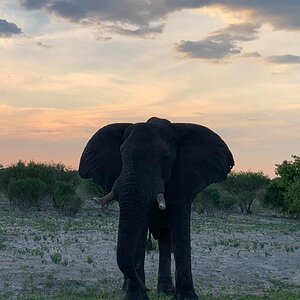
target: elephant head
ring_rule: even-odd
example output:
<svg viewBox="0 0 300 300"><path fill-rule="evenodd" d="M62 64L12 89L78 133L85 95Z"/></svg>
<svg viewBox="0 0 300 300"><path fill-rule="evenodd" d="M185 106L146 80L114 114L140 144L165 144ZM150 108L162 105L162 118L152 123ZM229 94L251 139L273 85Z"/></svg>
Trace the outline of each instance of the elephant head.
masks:
<svg viewBox="0 0 300 300"><path fill-rule="evenodd" d="M181 201L191 201L195 195L209 184L225 180L234 164L232 155L224 141L215 133L209 129L199 125L184 123L172 123L164 119L152 118L144 123L127 123L111 124L100 129L89 141L85 148L80 161L79 173L82 178L91 178L108 192L110 198L114 195L115 199L119 201L120 210L118 240L117 255L118 266L125 276L135 281L142 290L146 288L136 272L134 263L136 248L143 228L147 225L149 212L153 207L159 205L161 209L165 209L164 205L171 206ZM175 191L179 197L168 197L169 191Z"/></svg>

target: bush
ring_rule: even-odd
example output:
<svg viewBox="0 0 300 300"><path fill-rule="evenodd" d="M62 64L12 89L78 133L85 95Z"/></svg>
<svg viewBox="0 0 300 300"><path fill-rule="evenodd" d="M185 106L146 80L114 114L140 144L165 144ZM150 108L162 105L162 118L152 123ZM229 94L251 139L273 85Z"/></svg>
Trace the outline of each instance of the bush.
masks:
<svg viewBox="0 0 300 300"><path fill-rule="evenodd" d="M47 185L39 179L35 178L24 178L20 179L14 179L10 181L8 185L7 192L9 199L12 204L16 204L24 207L37 206L42 197L46 195L47 191Z"/></svg>
<svg viewBox="0 0 300 300"><path fill-rule="evenodd" d="M55 180L57 181L61 181L66 182L73 186L74 187L79 185L81 181L81 179L77 171L73 170L72 170L61 163L52 163L48 165L48 166L54 170L55 176Z"/></svg>
<svg viewBox="0 0 300 300"><path fill-rule="evenodd" d="M289 186L287 191L284 197L284 203L287 208L288 212L293 215L300 216L300 179Z"/></svg>
<svg viewBox="0 0 300 300"><path fill-rule="evenodd" d="M83 202L83 199L77 195L76 194L75 188L70 183L61 181L57 181L54 193L54 205L59 211L65 215L74 216L76 215L82 206Z"/></svg>
<svg viewBox="0 0 300 300"><path fill-rule="evenodd" d="M213 187L209 187L205 189L199 194L199 196L198 200L200 205L202 206L203 210L207 216L214 216L216 210L219 204L220 194L217 188Z"/></svg>
<svg viewBox="0 0 300 300"><path fill-rule="evenodd" d="M51 165L36 163L32 161L26 163L22 161L18 161L18 163L14 164L7 168L2 170L4 173L1 179L1 184L3 188L7 188L8 184L9 184L10 180L17 179L33 178L37 178L44 182L49 187L54 185L55 181L55 169L51 167Z"/></svg>
<svg viewBox="0 0 300 300"><path fill-rule="evenodd" d="M220 188L218 185L214 184L215 185L211 185L198 194L195 200L194 209L199 213L203 213L203 212L208 216L214 216L216 212L224 212L229 210L233 208L234 204L234 200L233 198L226 195L224 193Z"/></svg>
<svg viewBox="0 0 300 300"><path fill-rule="evenodd" d="M272 181L276 182L277 186L270 186L269 194L273 192L274 196L273 199L265 199L266 202L271 202L274 206L279 207L284 211L282 212L287 212L292 215L296 216L300 216L300 160L300 156L293 155L290 161L285 160L282 164L277 164L276 167L275 172L279 177Z"/></svg>
<svg viewBox="0 0 300 300"><path fill-rule="evenodd" d="M63 195L59 196L56 200L56 206L58 210L59 211L63 214L69 216L75 216L81 208L83 203L83 199L77 195L67 194L68 195Z"/></svg>
<svg viewBox="0 0 300 300"><path fill-rule="evenodd" d="M288 211L287 210L284 201L286 190L282 185L281 180L280 178L276 178L271 181L271 182L267 187L265 195L263 199L263 204L274 209L280 209L284 212Z"/></svg>
<svg viewBox="0 0 300 300"><path fill-rule="evenodd" d="M0 169L0 188L8 197L11 203L14 204L24 206L37 206L42 197L47 196L53 201L54 206L65 214L75 215L82 205L82 200L75 194L76 187L80 184L81 180L77 171L71 170L61 163L36 163L32 161L28 163L20 161L4 169ZM74 203L70 203L72 198Z"/></svg>
<svg viewBox="0 0 300 300"><path fill-rule="evenodd" d="M91 179L86 179L82 180L82 187L84 191L87 196L93 197L95 196L102 197L104 193L102 187L98 184L92 181L94 180Z"/></svg>

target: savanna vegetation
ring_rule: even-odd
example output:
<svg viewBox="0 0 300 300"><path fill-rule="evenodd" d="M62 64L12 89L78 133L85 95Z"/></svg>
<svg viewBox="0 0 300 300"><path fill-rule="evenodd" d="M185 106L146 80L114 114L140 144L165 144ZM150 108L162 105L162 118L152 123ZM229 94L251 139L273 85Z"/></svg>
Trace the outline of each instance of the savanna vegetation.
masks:
<svg viewBox="0 0 300 300"><path fill-rule="evenodd" d="M102 195L102 188L89 180L83 180L79 177L78 172L67 167L61 163L37 163L33 161L27 162L19 161L6 168L0 168L0 192L5 195L11 204L17 206L22 209L28 209L34 207L42 209L55 209L64 215L75 216L81 208L86 197L97 195Z"/></svg>
<svg viewBox="0 0 300 300"><path fill-rule="evenodd" d="M93 197L104 195L101 187L88 180L82 180L76 171L60 163L43 163L19 161L7 167L0 165L0 268L0 299L120 299L122 293L115 284L121 286L122 277L116 266L115 255L117 232L118 207L116 203L112 204L107 211L103 212L94 204ZM291 160L287 160L275 166L276 178L271 179L261 172L245 171L231 173L226 182L209 186L197 196L193 204L192 227L192 244L194 255L193 259L196 290L203 299L300 299L299 277L300 261L300 156L292 156ZM153 241L153 250L146 258L146 269L150 270L150 288L155 289L157 257L157 243ZM169 299L151 292L151 299Z"/></svg>
<svg viewBox="0 0 300 300"><path fill-rule="evenodd" d="M240 211L243 215L252 214L253 206L261 212L268 208L287 217L299 217L300 213L300 157L296 156L292 156L292 160L277 164L275 170L277 177L271 180L268 176L261 172L246 171L232 172L226 181L219 184L213 184L197 195L193 205L194 210L199 213L204 213L209 216ZM75 216L82 206L86 197L103 196L103 191L99 185L95 184L90 180L81 180L76 170L75 171L61 163L42 163L18 161L17 163L5 168L0 164L0 192L5 195L12 205L16 205L23 209L27 209L33 207L45 208L47 206L57 210L66 215Z"/></svg>

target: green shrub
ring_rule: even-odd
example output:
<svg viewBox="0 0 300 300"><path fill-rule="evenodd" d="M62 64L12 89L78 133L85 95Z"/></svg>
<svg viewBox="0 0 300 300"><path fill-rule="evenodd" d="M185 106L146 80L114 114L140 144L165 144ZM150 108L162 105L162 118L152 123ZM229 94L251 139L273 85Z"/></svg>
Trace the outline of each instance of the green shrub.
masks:
<svg viewBox="0 0 300 300"><path fill-rule="evenodd" d="M59 180L56 184L54 192L54 205L59 211L65 215L71 216L75 216L78 212L82 206L83 202L83 199L77 195L75 189L72 185L71 183L60 181Z"/></svg>
<svg viewBox="0 0 300 300"><path fill-rule="evenodd" d="M300 161L300 157L292 154L292 160L288 161L286 160L281 164L276 165L275 173L280 177L276 179L281 191L280 198L275 200L281 200L278 204L283 210L283 211L295 216L300 216Z"/></svg>
<svg viewBox="0 0 300 300"><path fill-rule="evenodd" d="M285 195L284 196L284 203L287 208L288 212L293 215L297 215L300 216L300 179L289 186L287 191Z"/></svg>
<svg viewBox="0 0 300 300"><path fill-rule="evenodd" d="M5 182L7 177L6 170L7 169L1 168L0 169L0 192L4 192L5 190L5 186L4 182Z"/></svg>
<svg viewBox="0 0 300 300"><path fill-rule="evenodd" d="M37 178L44 182L48 187L54 185L55 181L55 169L49 165L40 163L36 163L32 161L28 163L22 161L18 161L18 162L5 169L5 175L2 181L3 187L8 186L10 180L14 179Z"/></svg>
<svg viewBox="0 0 300 300"><path fill-rule="evenodd" d="M235 205L235 199L233 197L226 195L222 193L220 194L219 205L219 209L223 211L228 211L233 209Z"/></svg>
<svg viewBox="0 0 300 300"><path fill-rule="evenodd" d="M266 192L263 199L263 204L274 209L281 209L283 212L287 211L284 201L286 190L283 186L280 178L274 178L268 186L266 190Z"/></svg>
<svg viewBox="0 0 300 300"><path fill-rule="evenodd" d="M52 262L56 264L60 264L62 260L62 256L61 253L57 252L51 254L50 255Z"/></svg>
<svg viewBox="0 0 300 300"><path fill-rule="evenodd" d="M36 206L43 196L45 196L47 192L47 185L38 178L24 178L20 179L14 179L9 182L7 190L7 193L10 203L20 205L21 207L25 207Z"/></svg>
<svg viewBox="0 0 300 300"><path fill-rule="evenodd" d="M102 187L98 184L92 181L94 180L91 179L86 179L82 180L82 186L85 193L89 196L93 197L95 196L102 197L104 193Z"/></svg>
<svg viewBox="0 0 300 300"><path fill-rule="evenodd" d="M69 216L75 216L81 208L83 203L83 199L80 197L76 195L70 194L65 194L67 195L62 195L57 198L56 199L56 206L59 211L63 214Z"/></svg>
<svg viewBox="0 0 300 300"><path fill-rule="evenodd" d="M37 163L33 161L28 162L28 163L21 160L5 169L0 169L0 187L3 192L8 195L11 203L24 206L31 206L38 205L41 198L46 195L52 199L55 207L60 211L67 215L75 215L82 205L82 200L75 194L76 187L80 184L81 180L77 171L71 170L61 163Z"/></svg>
<svg viewBox="0 0 300 300"><path fill-rule="evenodd" d="M64 164L60 163L52 163L48 165L55 170L55 180L57 181L61 181L66 182L73 186L74 187L80 184L81 180L81 179L77 171L71 169L65 166Z"/></svg>
<svg viewBox="0 0 300 300"><path fill-rule="evenodd" d="M216 212L225 212L233 208L235 202L233 198L225 194L221 189L219 185L215 184L213 184L206 188L200 193L196 197L194 206L195 210L199 213L204 213L209 216L214 216Z"/></svg>
<svg viewBox="0 0 300 300"><path fill-rule="evenodd" d="M5 241L4 236L5 236L3 231L0 227L0 251L5 250L6 246L4 242Z"/></svg>
<svg viewBox="0 0 300 300"><path fill-rule="evenodd" d="M61 196L67 195L72 194L70 195L75 195L75 189L70 183L62 181L57 181L55 185L54 191L54 195L55 199Z"/></svg>

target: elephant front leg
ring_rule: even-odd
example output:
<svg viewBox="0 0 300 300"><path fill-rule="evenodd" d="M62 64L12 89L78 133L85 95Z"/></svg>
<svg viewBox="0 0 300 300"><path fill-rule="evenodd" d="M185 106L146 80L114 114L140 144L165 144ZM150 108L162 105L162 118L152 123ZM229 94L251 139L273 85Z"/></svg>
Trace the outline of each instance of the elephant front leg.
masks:
<svg viewBox="0 0 300 300"><path fill-rule="evenodd" d="M138 276L145 285L145 278L144 265L145 257L146 241L148 228L149 227L145 226L142 231L141 234L137 247L135 255L135 268ZM135 282L129 279L124 276L124 280L123 284L122 289L126 291L126 294L124 300L149 300L146 291L141 291L138 286Z"/></svg>
<svg viewBox="0 0 300 300"><path fill-rule="evenodd" d="M172 207L171 212L171 236L173 245L175 260L176 269L175 273L176 285L175 300L192 300L199 299L194 290L192 275L191 270L191 249L190 228L190 224L191 204L180 204L180 205Z"/></svg>
<svg viewBox="0 0 300 300"><path fill-rule="evenodd" d="M161 233L158 239L159 249L159 263L158 280L157 291L163 293L167 295L172 295L175 293L175 289L172 281L171 272L171 248L172 246L170 232L169 230L165 230L165 231Z"/></svg>

